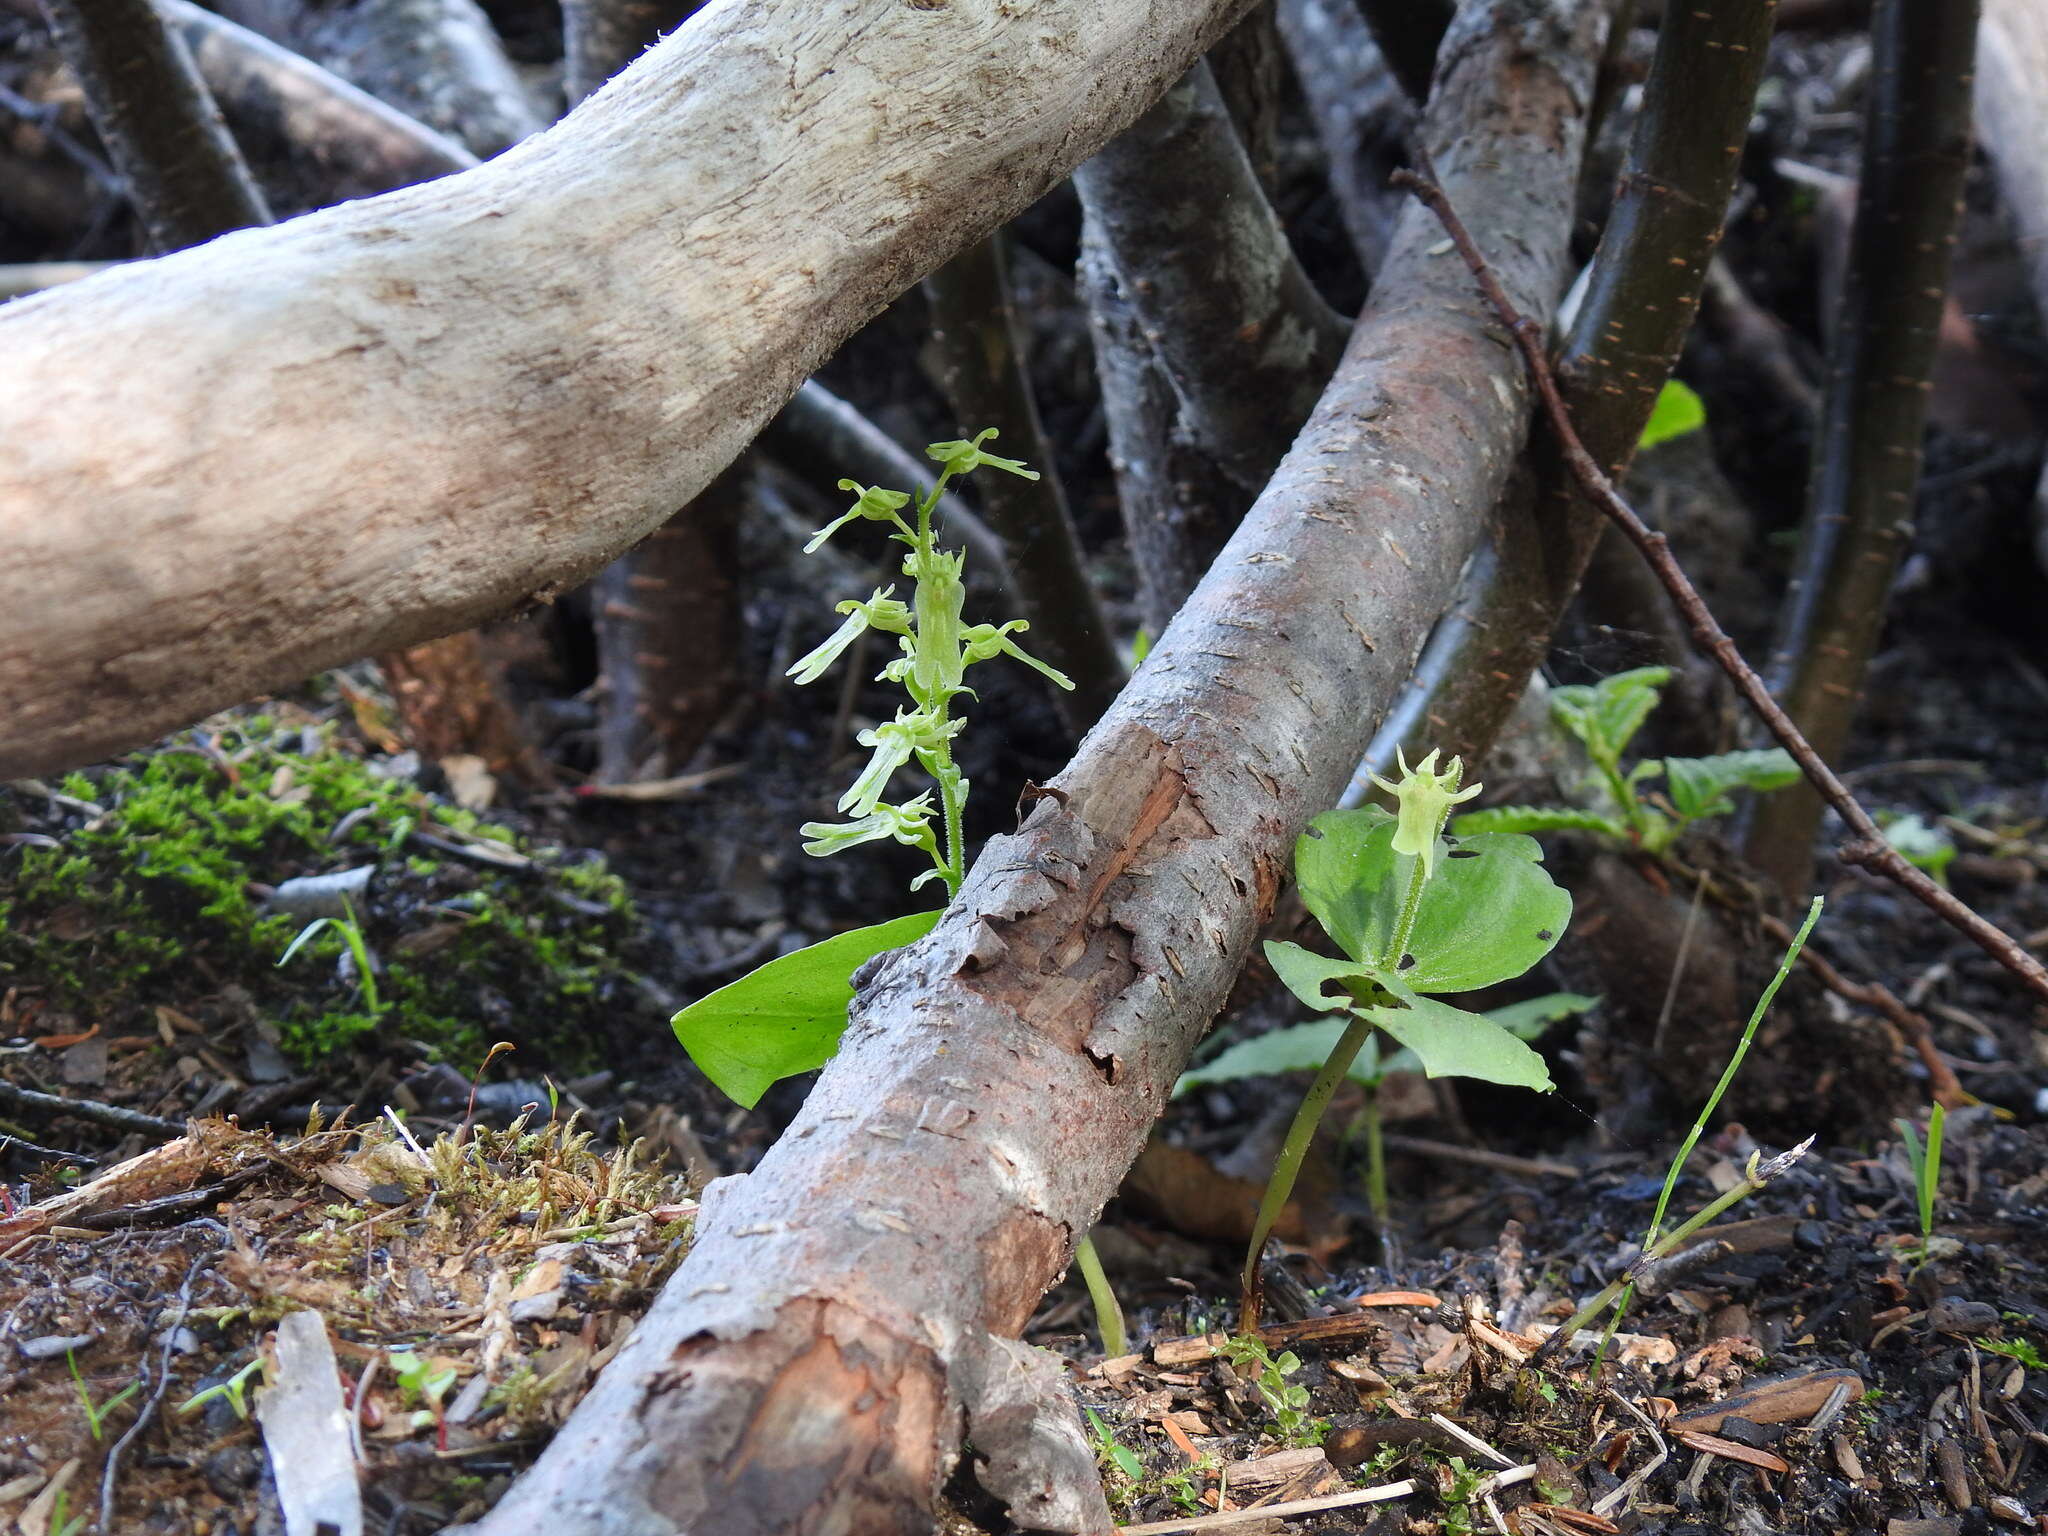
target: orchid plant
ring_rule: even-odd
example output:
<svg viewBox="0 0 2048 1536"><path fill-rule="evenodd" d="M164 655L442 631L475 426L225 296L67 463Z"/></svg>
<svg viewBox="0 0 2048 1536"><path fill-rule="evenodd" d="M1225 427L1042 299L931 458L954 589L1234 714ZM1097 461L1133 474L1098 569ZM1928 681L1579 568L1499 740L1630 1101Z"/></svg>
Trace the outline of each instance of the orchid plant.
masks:
<svg viewBox="0 0 2048 1536"><path fill-rule="evenodd" d="M883 839L922 849L932 864L911 882L913 892L936 880L956 896L966 873L963 816L970 785L952 755L965 721L954 713L959 699L975 697L963 679L969 667L1004 655L1030 666L1063 689L1071 680L1022 649L1011 636L1029 629L1022 618L998 624L964 622L964 551L941 548L932 521L949 482L985 468L1037 480L1038 472L983 448L999 434L992 427L968 439L931 444L926 452L941 468L935 483L920 495L843 480L838 485L856 498L844 513L812 536L804 551L812 554L848 524L873 521L890 527L889 539L907 546L900 573L912 583L909 603L897 598L894 583L836 605L843 622L826 640L787 669L796 684L816 682L866 633L896 636L899 651L877 678L903 688L909 704L855 738L872 755L835 807L845 821L809 821L800 828L805 853L821 858ZM912 942L934 927L940 913L927 910L857 929L781 957L676 1013L671 1024L679 1040L715 1085L750 1108L774 1081L819 1067L835 1053L846 1025L854 971L876 955ZM915 765L933 786L905 799L887 799L899 774Z"/></svg>

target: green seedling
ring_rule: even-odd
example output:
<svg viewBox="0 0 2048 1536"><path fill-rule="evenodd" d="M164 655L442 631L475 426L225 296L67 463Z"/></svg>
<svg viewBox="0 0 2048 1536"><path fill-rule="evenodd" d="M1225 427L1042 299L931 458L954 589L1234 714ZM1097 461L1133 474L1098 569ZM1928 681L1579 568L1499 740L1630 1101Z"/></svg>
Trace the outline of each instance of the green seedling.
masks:
<svg viewBox="0 0 2048 1536"><path fill-rule="evenodd" d="M1075 1261L1094 1308L1106 1356L1114 1358L1128 1353L1128 1339L1122 1310L1090 1237L1084 1237L1076 1247Z"/></svg>
<svg viewBox="0 0 2048 1536"><path fill-rule="evenodd" d="M1476 1469L1469 1468L1461 1456L1448 1456L1445 1463L1446 1472L1440 1485L1444 1508L1442 1527L1445 1536L1474 1536L1479 1528L1476 1507L1480 1490L1488 1475Z"/></svg>
<svg viewBox="0 0 2048 1536"><path fill-rule="evenodd" d="M1919 1231L1919 1239L1914 1251L1917 1264L1925 1264L1931 1252L1936 1202L1940 1177L1946 1112L1944 1106L1937 1102L1931 1108L1926 1139L1924 1145L1911 1122L1902 1118L1895 1121L1909 1165L1914 1175Z"/></svg>
<svg viewBox="0 0 2048 1536"><path fill-rule="evenodd" d="M89 1527L89 1512L82 1512L74 1516L69 1513L69 1488L57 1491L52 1504L48 1529L52 1536L79 1536Z"/></svg>
<svg viewBox="0 0 2048 1536"><path fill-rule="evenodd" d="M103 1403L96 1404L79 1368L74 1351L66 1350L66 1356L77 1394L86 1415L90 1432L96 1442L103 1439L103 1428L106 1421L117 1408L139 1392L142 1384L139 1380L131 1382Z"/></svg>
<svg viewBox="0 0 2048 1536"><path fill-rule="evenodd" d="M1595 684L1558 687L1549 696L1553 720L1582 742L1603 786L1604 804L1596 808L1515 806L1493 808L1461 815L1454 829L1458 834L1583 830L1662 855L1690 825L1734 812L1729 795L1740 788L1763 793L1788 786L1802 777L1796 764L1783 749L1732 752L1709 757L1645 759L1624 770L1621 755L1655 706L1672 673L1666 667L1647 667L1612 675ZM1654 798L1644 786L1661 775L1666 786Z"/></svg>
<svg viewBox="0 0 2048 1536"><path fill-rule="evenodd" d="M226 1380L201 1390L178 1405L177 1411L182 1415L188 1415L197 1411L207 1403L217 1398L225 1398L238 1421L246 1421L249 1415L246 1395L249 1383L255 1375L264 1369L264 1358L259 1354Z"/></svg>
<svg viewBox="0 0 2048 1536"><path fill-rule="evenodd" d="M1114 1433L1093 1408L1084 1410L1095 1441L1099 1462L1105 1466L1112 1466L1131 1482L1141 1480L1144 1466L1136 1454L1117 1440Z"/></svg>
<svg viewBox="0 0 2048 1536"><path fill-rule="evenodd" d="M1595 1379L1608 1346L1633 1301L1635 1275L1645 1265L1675 1252L1692 1234L1790 1168L1811 1144L1811 1138L1790 1152L1765 1162L1752 1153L1741 1181L1666 1234L1663 1222L1676 1186L1711 1117L1733 1081L1765 1015L1822 914L1825 900L1817 895L1775 973L1758 1000L1730 1060L1670 1164L1639 1255L1624 1274L1583 1307L1554 1337L1560 1347L1610 1308L1615 1309L1592 1366Z"/></svg>
<svg viewBox="0 0 2048 1536"><path fill-rule="evenodd" d="M276 964L280 968L287 964L300 948L325 928L332 927L342 938L350 954L365 1012L372 1020L380 1017L382 1013L374 965L361 928L345 895L342 901L345 916L341 918L320 917L307 924L294 938Z"/></svg>
<svg viewBox="0 0 2048 1536"><path fill-rule="evenodd" d="M1976 1341L1979 1347L1989 1352L2014 1360L2027 1369L2039 1371L2048 1370L2048 1364L2030 1340L2020 1337L2011 1339L1980 1339Z"/></svg>
<svg viewBox="0 0 2048 1536"><path fill-rule="evenodd" d="M1248 1331L1226 1341L1222 1355L1253 1388L1271 1416L1277 1437L1288 1447L1319 1445L1328 1432L1328 1423L1306 1413L1311 1398L1307 1388L1290 1383L1287 1379L1301 1369L1301 1360L1289 1350L1274 1358L1264 1341Z"/></svg>
<svg viewBox="0 0 2048 1536"><path fill-rule="evenodd" d="M1879 818L1886 841L1911 864L1925 872L1941 886L1947 888L1946 870L1957 855L1958 850L1950 834L1938 825L1931 824L1916 814Z"/></svg>
<svg viewBox="0 0 2048 1536"><path fill-rule="evenodd" d="M1348 1024L1343 1018L1326 1018L1286 1027L1235 1044L1181 1076L1173 1091L1175 1098L1197 1087L1253 1077L1315 1070L1330 1058ZM1398 1073L1423 1073L1422 1060L1407 1047L1386 1053L1375 1036L1363 1043L1345 1075L1364 1089L1364 1101L1354 1130L1365 1139L1368 1160L1367 1195L1376 1222L1384 1224L1388 1210L1379 1093L1386 1080ZM1554 993L1487 1011L1479 1015L1524 1041L1533 1042L1554 1022L1590 1010L1600 999L1575 994Z"/></svg>
<svg viewBox="0 0 2048 1536"><path fill-rule="evenodd" d="M452 1367L440 1366L412 1351L397 1351L389 1354L387 1358L398 1384L407 1397L421 1402L424 1406L413 1413L411 1423L414 1430L433 1427L445 1438L445 1424L443 1420L443 1400L456 1381L456 1371Z"/></svg>
<svg viewBox="0 0 2048 1536"><path fill-rule="evenodd" d="M921 496L842 480L839 487L856 495L853 505L806 544L809 554L850 521L875 521L891 527L890 539L908 547L901 572L914 583L909 604L896 598L893 584L837 606L845 621L824 642L788 668L799 685L816 681L865 633L895 634L901 653L884 667L878 679L902 686L910 704L856 738L872 755L836 807L845 821L805 823L803 851L821 858L871 842L892 841L924 851L931 864L910 883L913 892L936 880L950 897L957 895L966 869L963 817L969 786L952 754L964 721L953 714L958 700L974 694L962 681L967 668L1004 654L1033 668L1064 689L1074 686L1065 676L1022 650L1010 636L1029 628L1025 620L968 625L963 621L965 552L941 549L933 527L934 512L950 480L985 467L1037 480L1023 463L986 453L981 445L998 434L991 428L968 440L931 444L927 455L943 467L934 485ZM710 1079L738 1103L751 1108L774 1081L818 1068L834 1054L846 1026L852 974L868 960L922 938L941 914L923 911L855 930L771 962L675 1014L671 1024L680 1042ZM915 764L934 787L900 802L885 799L895 775Z"/></svg>
<svg viewBox="0 0 2048 1536"><path fill-rule="evenodd" d="M1546 1092L1553 1085L1541 1057L1501 1023L1439 1001L1435 994L1469 992L1519 977L1549 953L1571 918L1571 898L1542 870L1540 846L1530 837L1496 831L1443 836L1450 808L1478 793L1478 785L1461 788L1462 764L1455 758L1439 773L1434 751L1411 770L1402 759L1399 782L1376 780L1399 804L1395 814L1374 806L1324 813L1296 843L1295 871L1304 904L1343 954L1334 960L1285 942L1267 942L1265 952L1281 981L1309 1008L1349 1016L1310 1085L1283 1144L1256 1217L1244 1272L1245 1328L1255 1328L1259 1306L1259 1260L1331 1097L1376 1028L1410 1050L1427 1075L1469 1077Z"/></svg>

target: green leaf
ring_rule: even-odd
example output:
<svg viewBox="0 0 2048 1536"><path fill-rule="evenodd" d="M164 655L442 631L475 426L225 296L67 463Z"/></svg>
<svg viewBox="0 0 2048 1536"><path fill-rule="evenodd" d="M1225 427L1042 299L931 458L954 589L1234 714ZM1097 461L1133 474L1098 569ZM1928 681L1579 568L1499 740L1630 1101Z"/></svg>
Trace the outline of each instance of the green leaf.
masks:
<svg viewBox="0 0 2048 1536"><path fill-rule="evenodd" d="M1583 830L1596 832L1625 841L1629 830L1615 819L1593 811L1563 807L1504 806L1467 813L1455 819L1451 830L1461 836L1484 832L1532 833L1567 830Z"/></svg>
<svg viewBox="0 0 2048 1536"><path fill-rule="evenodd" d="M1461 834L1453 839L1422 895L1407 949L1414 962L1389 973L1412 991L1431 993L1470 991L1519 976L1547 954L1569 921L1572 899L1541 869L1541 847L1530 837L1504 833ZM1409 861L1393 852L1396 819L1375 807L1319 815L1296 845L1296 872L1304 903L1353 962L1345 975L1374 980L1396 926ZM1318 999L1322 985L1337 973L1314 978L1300 971L1311 990L1306 992L1281 976L1311 1006L1334 1006Z"/></svg>
<svg viewBox="0 0 2048 1536"><path fill-rule="evenodd" d="M1552 689L1550 700L1553 719L1581 740L1595 757L1613 763L1657 703L1660 689L1670 681L1670 668L1658 666L1633 669L1612 675L1593 685L1569 685Z"/></svg>
<svg viewBox="0 0 2048 1536"><path fill-rule="evenodd" d="M1926 872L1939 884L1946 888L1946 869L1957 855L1958 850L1947 831L1926 821L1916 813L1880 819L1886 841L1910 863Z"/></svg>
<svg viewBox="0 0 2048 1536"><path fill-rule="evenodd" d="M1552 1023L1590 1010L1601 1001L1600 997L1560 992L1545 995L1486 1011L1484 1016L1524 1041L1531 1041L1540 1037Z"/></svg>
<svg viewBox="0 0 2048 1536"><path fill-rule="evenodd" d="M1342 1010L1371 1020L1414 1054L1416 1065L1429 1076L1468 1076L1507 1085L1547 1090L1553 1085L1541 1058L1512 1031L1493 1019L1424 997L1370 965L1318 956L1291 944L1269 940L1264 950L1283 983L1312 1008ZM1386 1005L1362 1003L1347 989L1350 983L1371 982L1394 1000ZM1317 1037L1282 1031L1294 1037L1272 1053L1304 1059ZM1378 1073L1413 1069L1396 1057L1381 1064ZM1304 1064L1319 1067L1337 1041L1332 1033L1320 1056ZM1218 1062L1203 1070L1213 1073Z"/></svg>
<svg viewBox="0 0 2048 1536"><path fill-rule="evenodd" d="M1350 1007L1358 1000L1351 987L1354 982L1369 993L1370 985L1386 986L1390 980L1376 966L1347 958L1332 958L1316 955L1300 946L1282 941L1266 941L1263 950L1281 982L1306 1006L1323 1012Z"/></svg>
<svg viewBox="0 0 2048 1536"><path fill-rule="evenodd" d="M670 1021L677 1038L708 1078L743 1107L752 1108L775 1081L821 1067L836 1051L846 1025L854 971L873 956L905 946L929 932L941 914L933 910L847 932L776 959L681 1010Z"/></svg>
<svg viewBox="0 0 2048 1536"><path fill-rule="evenodd" d="M1541 868L1542 848L1533 838L1509 833L1479 833L1451 838L1451 850L1424 891L1408 944L1415 963L1401 966L1396 975L1402 984L1419 993L1451 993L1472 991L1520 976L1550 952L1570 921L1573 899Z"/></svg>
<svg viewBox="0 0 2048 1536"><path fill-rule="evenodd" d="M1663 385L1639 440L1638 450L1645 450L1700 429L1706 422L1705 408L1697 392L1673 378Z"/></svg>
<svg viewBox="0 0 2048 1536"><path fill-rule="evenodd" d="M1795 761L1782 749L1733 752L1704 758L1667 758L1663 760L1668 797L1683 820L1731 814L1735 806L1725 797L1730 790L1740 788L1766 793L1796 782L1803 776Z"/></svg>
<svg viewBox="0 0 2048 1536"><path fill-rule="evenodd" d="M1304 903L1328 934L1349 954L1377 959L1390 933L1397 908L1387 894L1400 861L1391 846L1397 822L1392 813L1374 805L1328 812L1316 817L1295 845L1295 873Z"/></svg>
<svg viewBox="0 0 2048 1536"><path fill-rule="evenodd" d="M1234 1044L1207 1062L1184 1073L1173 1090L1177 1096L1198 1086L1294 1072L1314 1072L1325 1063L1350 1022L1345 1017L1333 1016L1285 1027ZM1370 1039L1353 1064L1349 1076L1370 1085L1391 1070L1419 1070L1415 1067L1382 1066Z"/></svg>
<svg viewBox="0 0 2048 1536"><path fill-rule="evenodd" d="M1554 1086L1542 1057L1508 1030L1488 1018L1427 997L1412 996L1403 1007L1371 1007L1358 1010L1415 1053L1429 1077L1459 1076L1548 1092Z"/></svg>

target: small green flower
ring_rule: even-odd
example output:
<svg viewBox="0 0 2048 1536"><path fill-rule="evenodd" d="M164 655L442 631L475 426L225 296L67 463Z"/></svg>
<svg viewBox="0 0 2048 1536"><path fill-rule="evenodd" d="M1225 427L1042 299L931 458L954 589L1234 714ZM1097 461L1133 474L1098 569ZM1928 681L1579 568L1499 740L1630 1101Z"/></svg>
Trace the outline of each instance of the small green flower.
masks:
<svg viewBox="0 0 2048 1536"><path fill-rule="evenodd" d="M868 842L890 838L909 846L922 847L936 856L936 841L929 822L935 808L928 791L899 806L880 802L871 813L845 824L810 822L800 828L801 835L810 840L803 845L805 853L822 857Z"/></svg>
<svg viewBox="0 0 2048 1536"><path fill-rule="evenodd" d="M1373 784L1398 798L1397 825L1391 846L1396 853L1420 856L1425 880L1433 875L1438 852L1438 841L1451 807L1479 795L1482 785L1476 784L1459 789L1463 768L1461 758L1451 758L1444 773L1434 771L1439 753L1434 749L1412 769L1405 762L1405 752L1396 752L1401 778L1397 784L1372 774Z"/></svg>
<svg viewBox="0 0 2048 1536"><path fill-rule="evenodd" d="M899 711L895 719L859 733L858 743L873 749L871 760L837 805L838 810L857 819L875 812L890 777L918 752L933 753L963 729L965 722L958 720L942 723L924 710Z"/></svg>
<svg viewBox="0 0 2048 1536"><path fill-rule="evenodd" d="M908 494L878 487L864 487L849 478L838 481L838 489L855 492L857 499L847 512L814 534L804 547L804 554L813 553L825 543L833 533L850 521L864 519L892 522L907 535L909 528L896 513L909 502Z"/></svg>
<svg viewBox="0 0 2048 1536"><path fill-rule="evenodd" d="M996 428L988 428L977 434L971 441L959 440L930 444L927 449L928 456L946 467L950 473L964 475L984 466L1000 469L1030 480L1039 480L1039 473L1026 467L1021 461L989 455L982 450L981 444L1000 435Z"/></svg>
<svg viewBox="0 0 2048 1536"><path fill-rule="evenodd" d="M1074 687L1071 680L1058 670L1030 655L1007 638L1012 632L1024 632L1030 628L1027 620L1013 620L998 626L983 624L967 628L962 635L965 659L968 664L988 660L999 654L1007 655L1037 670L1060 688L1070 690Z"/></svg>
<svg viewBox="0 0 2048 1536"><path fill-rule="evenodd" d="M910 625L910 608L891 597L892 587L876 590L869 600L847 600L837 605L836 611L848 617L827 640L787 669L787 674L800 684L808 684L821 676L864 631L872 629L907 635Z"/></svg>

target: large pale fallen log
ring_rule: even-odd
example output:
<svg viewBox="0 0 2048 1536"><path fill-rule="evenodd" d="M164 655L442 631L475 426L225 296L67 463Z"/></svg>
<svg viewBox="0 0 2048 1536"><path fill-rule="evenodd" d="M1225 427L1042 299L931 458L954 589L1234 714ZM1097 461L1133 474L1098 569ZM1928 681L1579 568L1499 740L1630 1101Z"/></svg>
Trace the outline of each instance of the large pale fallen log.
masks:
<svg viewBox="0 0 2048 1536"><path fill-rule="evenodd" d="M0 548L0 777L84 762L341 661L456 631L585 578L692 498L844 337L917 279L1030 203L1144 109L1250 0L1063 1L934 7L887 0L718 0L552 129L472 171L121 269L0 310Z"/></svg>
<svg viewBox="0 0 2048 1536"><path fill-rule="evenodd" d="M1034 1528L1100 1530L1108 1520L1073 1414L1046 1385L1058 1372L1013 1340L1139 1150L1189 1052L1221 1002L1271 908L1304 821L1331 803L1451 590L1523 441L1528 419L1522 369L1425 212L1409 214L1331 386L1264 494L1127 688L1017 834L992 841L929 939L868 968L844 1043L790 1130L752 1174L710 1186L692 1254L536 1467L477 1528L489 1536L928 1531L937 1494L968 1433L985 1483ZM1584 110L1606 10L1599 0L1498 0L1466 6L1447 44L1430 130L1445 180L1519 303L1546 317L1562 281Z"/></svg>

